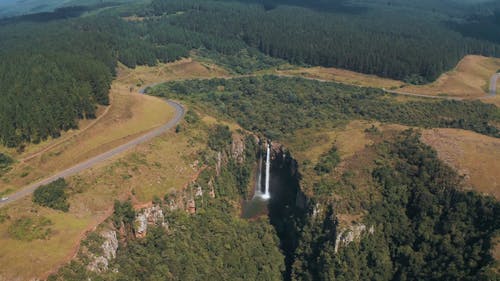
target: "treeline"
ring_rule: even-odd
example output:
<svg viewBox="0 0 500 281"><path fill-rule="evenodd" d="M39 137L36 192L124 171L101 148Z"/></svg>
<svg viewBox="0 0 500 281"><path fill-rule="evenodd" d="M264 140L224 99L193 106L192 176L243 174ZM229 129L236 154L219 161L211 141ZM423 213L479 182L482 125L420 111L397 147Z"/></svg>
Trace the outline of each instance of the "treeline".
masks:
<svg viewBox="0 0 500 281"><path fill-rule="evenodd" d="M50 137L58 137L60 132L77 127L78 119L95 117L96 104L107 105L109 102L108 93L118 60L131 67L138 65L154 65L159 62L169 62L188 55L187 49L177 44L157 45L142 37L142 30L139 26L114 17L101 17L97 16L39 23L17 22L6 24L0 28L0 61L0 121L0 143L11 147L20 146L27 142L39 142Z"/></svg>
<svg viewBox="0 0 500 281"><path fill-rule="evenodd" d="M317 5L300 1L264 1L264 5L254 3L260 1L197 1L155 0L142 14L146 16L156 16L149 22L166 26L173 30L173 25L180 30L167 36L165 27L154 31L166 36L175 37L177 41L184 36L195 38L196 42L186 38L182 39L192 47L201 45L225 53L234 53L242 49L242 43L249 47L256 48L270 56L285 59L292 63L340 67L356 71L418 83L435 80L441 73L454 67L463 56L469 54L480 54L490 56L500 56L500 46L489 42L465 37L444 25L440 20L448 15L431 13L433 6L428 7L428 12L382 5L358 6L345 9L340 1L326 2L318 1ZM332 8L319 11L315 8L324 5ZM152 37L160 38L158 33ZM280 4L298 5L286 6Z"/></svg>
<svg viewBox="0 0 500 281"><path fill-rule="evenodd" d="M430 280L498 280L498 274L493 270L494 260L490 254L494 237L500 226L500 204L494 198L482 196L473 192L461 191L460 178L452 169L442 163L437 157L436 152L419 141L419 135L412 131L405 131L394 141L378 144L380 159L372 174L374 180L381 195L381 200L373 201L364 223L369 226L374 226L374 233L364 232L360 242L354 242L335 250L335 238L339 231L332 212L326 214L322 220L311 220L304 229L301 243L296 253L296 259L293 266L293 280Z"/></svg>
<svg viewBox="0 0 500 281"><path fill-rule="evenodd" d="M236 121L249 130L261 132L273 140L292 135L297 129L315 127L328 127L340 120L357 119L372 119L384 122L423 127L444 127L465 129L500 138L500 131L496 125L499 117L499 109L494 105L473 101L433 101L425 100L401 102L390 96L385 96L382 90L371 88L365 88L334 83L327 83L297 78L285 78L273 76L228 79L195 80L167 83L152 89L151 93L155 95L179 98L191 102L202 103L210 109Z"/></svg>

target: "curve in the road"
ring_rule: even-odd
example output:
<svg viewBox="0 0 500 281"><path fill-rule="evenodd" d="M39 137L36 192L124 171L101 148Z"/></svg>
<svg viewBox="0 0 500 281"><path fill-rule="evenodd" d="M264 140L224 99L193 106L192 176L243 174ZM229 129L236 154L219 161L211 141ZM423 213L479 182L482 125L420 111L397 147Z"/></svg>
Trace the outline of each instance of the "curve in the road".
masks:
<svg viewBox="0 0 500 281"><path fill-rule="evenodd" d="M8 198L0 203L0 207L4 206L9 203L16 201L34 192L38 187L52 182L60 178L63 178L71 176L105 161L129 149L154 138L166 132L176 126L182 119L185 113L185 110L181 104L170 100L166 101L170 106L174 107L176 113L173 119L170 120L165 124L131 141L92 158L76 165L63 171L59 172L54 175L40 181L32 184L12 194L10 194ZM142 94L142 91L138 92Z"/></svg>
<svg viewBox="0 0 500 281"><path fill-rule="evenodd" d="M491 77L490 84L490 96L494 96L496 95L497 83L497 82L500 78L500 73L496 73Z"/></svg>

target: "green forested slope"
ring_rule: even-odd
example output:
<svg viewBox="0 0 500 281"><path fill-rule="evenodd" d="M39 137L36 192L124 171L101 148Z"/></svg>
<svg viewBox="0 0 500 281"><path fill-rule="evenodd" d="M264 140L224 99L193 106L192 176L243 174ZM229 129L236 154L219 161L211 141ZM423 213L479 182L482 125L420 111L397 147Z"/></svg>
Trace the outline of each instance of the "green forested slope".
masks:
<svg viewBox="0 0 500 281"><path fill-rule="evenodd" d="M198 80L170 82L153 89L151 94L178 98L197 103L202 102L206 107L233 119L249 130L258 131L273 139L293 135L297 129L314 127L323 128L341 120L356 119L368 119L421 127L446 127L467 129L491 136L500 137L499 128L495 125L499 117L499 110L496 106L475 101L449 101L425 100L400 102L393 98L384 95L382 90L314 81L298 78L282 78L273 76L247 78Z"/></svg>
<svg viewBox="0 0 500 281"><path fill-rule="evenodd" d="M281 280L281 273L284 269L283 257L278 248L279 242L271 225L262 220L252 222L237 218L232 213L224 212L232 209L225 203L220 203L208 207L195 216L191 216L183 212L170 213L167 218L169 225L169 232L159 226L150 228L146 237L142 239L130 239L121 244L116 257L111 266L117 268L116 272L95 273L87 271L84 264L75 261L61 269L56 273L47 280L54 281L85 280L89 278L96 281L105 280L135 281L142 280L157 281L164 280L249 280L274 281Z"/></svg>
<svg viewBox="0 0 500 281"><path fill-rule="evenodd" d="M325 216L323 220L310 220L304 229L293 266L292 280L426 280L498 280L499 276L492 269L495 265L491 252L493 240L500 227L500 205L494 198L481 196L473 192L461 191L460 177L438 159L435 151L420 142L418 134L412 131L406 131L392 141L388 141L377 145L379 155L372 171L372 175L382 199L372 201L363 223L374 228L374 233L364 233L359 243L354 242L335 251L335 238L339 233L339 228L330 226L337 224L331 216Z"/></svg>
<svg viewBox="0 0 500 281"><path fill-rule="evenodd" d="M38 142L50 136L55 137L59 136L60 132L77 126L77 120L81 118L94 118L96 104L108 105L108 93L118 59L132 67L138 64L155 64L159 61L172 61L188 53L182 46L167 44L158 47L141 39L139 28L120 19L111 17L88 17L88 18L52 21L40 23L22 22L7 23L0 28L0 85L0 143L9 146L19 146L26 142Z"/></svg>
<svg viewBox="0 0 500 281"><path fill-rule="evenodd" d="M119 280L260 280L281 280L281 270L283 270L283 258L277 247L278 241L271 226L264 221L250 222L232 217L234 215L222 212L214 205L205 210L198 215L191 217L183 213L173 214L167 219L172 222L171 229L174 230L167 235L163 229L153 229L144 240L131 241L127 247L120 251L117 260L120 269Z"/></svg>

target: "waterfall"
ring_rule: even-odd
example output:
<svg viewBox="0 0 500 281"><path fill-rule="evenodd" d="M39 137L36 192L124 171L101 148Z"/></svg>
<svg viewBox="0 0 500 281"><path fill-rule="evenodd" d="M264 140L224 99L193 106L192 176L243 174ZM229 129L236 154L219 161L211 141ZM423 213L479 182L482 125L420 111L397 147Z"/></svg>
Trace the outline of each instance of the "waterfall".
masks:
<svg viewBox="0 0 500 281"><path fill-rule="evenodd" d="M265 188L263 191L262 186L262 168L263 160L262 153L259 157L259 167L255 188L254 198L261 198L266 200L270 198L270 169L271 161L270 152L271 154L270 148L270 144L268 144L267 147L266 155L265 170Z"/></svg>
<svg viewBox="0 0 500 281"><path fill-rule="evenodd" d="M266 162L265 187L265 191L262 197L262 198L267 199L271 198L270 197L270 188L269 190L270 180L270 145L269 143L267 149Z"/></svg>
<svg viewBox="0 0 500 281"><path fill-rule="evenodd" d="M254 198L257 197L261 197L262 195L262 155L263 154L259 153L259 168L257 180L255 189Z"/></svg>

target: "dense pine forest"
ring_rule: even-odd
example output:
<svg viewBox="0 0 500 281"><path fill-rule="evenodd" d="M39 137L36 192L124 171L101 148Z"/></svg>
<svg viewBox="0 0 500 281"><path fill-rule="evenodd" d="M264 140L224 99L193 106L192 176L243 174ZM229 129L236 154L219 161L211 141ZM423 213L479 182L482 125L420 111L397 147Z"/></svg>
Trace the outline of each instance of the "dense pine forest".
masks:
<svg viewBox="0 0 500 281"><path fill-rule="evenodd" d="M451 68L466 54L480 54L490 56L500 56L500 46L487 41L469 38L449 29L440 20L444 14L423 12L416 14L402 8L372 7L349 5L347 1L316 1L306 2L305 7L297 7L294 3L304 3L300 1L266 1L262 4L256 1L243 1L236 3L228 1L221 2L203 1L171 1L157 0L152 3L151 11L146 11L145 15L163 16L158 20L188 31L219 38L226 44L205 47L214 48L223 53L233 53L239 51L241 42L270 56L285 59L293 63L340 67L360 72L414 82L433 81L442 72ZM172 14L168 17L163 15Z"/></svg>
<svg viewBox="0 0 500 281"><path fill-rule="evenodd" d="M2 30L2 38L0 56L2 63L0 67L0 87L2 94L0 98L0 118L1 122L0 135L2 142L8 146L16 146L24 142L38 142L50 136L57 137L60 131L76 127L77 118L91 118L95 115L95 103L108 104L108 92L114 65L112 61L112 54L101 44L94 46L95 40L82 40L82 36L69 32L61 32L58 26L48 29L32 26L17 26L9 30ZM26 44L24 48L16 37L23 33L32 38L22 38ZM59 31L55 37L62 36L69 41L53 40L51 31ZM85 47L102 50L100 54L90 53ZM96 59L96 55L101 56L101 60ZM106 59L111 65L105 64ZM66 51L62 50L66 44ZM59 47L58 53L54 50ZM96 35L89 34L91 38Z"/></svg>
<svg viewBox="0 0 500 281"><path fill-rule="evenodd" d="M118 60L130 67L138 65L155 65L159 62L170 62L187 55L187 50L181 46L173 44L157 46L143 42L140 38L140 28L117 18L94 17L78 19L46 22L42 24L23 21L5 24L0 30L0 58L3 62L0 66L0 124L0 141L6 146L18 146L26 142L38 142L49 137L58 137L61 131L76 128L78 119L95 117L96 104L109 105L108 93Z"/></svg>
<svg viewBox="0 0 500 281"><path fill-rule="evenodd" d="M426 3L415 5L405 1L361 1L357 2L343 1L197 1L155 0L148 4L126 5L84 16L84 13L114 4L106 3L83 7L64 8L51 12L3 19L0 29L0 56L2 60L0 82L0 122L0 141L6 146L20 146L26 142L38 142L50 136L57 137L61 131L77 127L77 119L94 117L96 104L106 105L108 101L107 93L118 61L130 67L173 61L181 57L189 56L188 51L194 49L239 73L244 73L279 64L281 59L297 64L332 66L403 80L413 83L422 83L434 80L443 72L453 67L465 54L500 55L500 49L494 31L498 29L498 4L485 2L478 6L459 1L450 1L452 9L445 9L447 5ZM133 15L142 17L141 21L127 22L122 18Z"/></svg>

